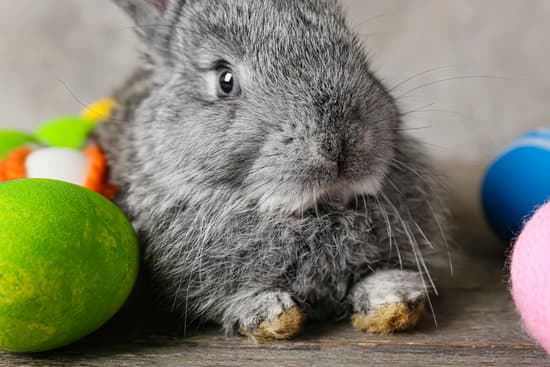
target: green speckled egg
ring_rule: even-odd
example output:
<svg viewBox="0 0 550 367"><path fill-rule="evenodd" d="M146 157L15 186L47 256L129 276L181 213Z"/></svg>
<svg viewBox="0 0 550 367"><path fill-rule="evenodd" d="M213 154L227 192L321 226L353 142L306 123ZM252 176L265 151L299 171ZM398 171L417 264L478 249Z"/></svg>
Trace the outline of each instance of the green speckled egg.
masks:
<svg viewBox="0 0 550 367"><path fill-rule="evenodd" d="M112 317L123 305L130 293L137 278L139 259L139 248L133 228L124 215L115 205L98 194L78 186L58 181L38 179L24 179L0 184L0 349L15 352L38 352L54 349L74 342L96 330Z"/></svg>

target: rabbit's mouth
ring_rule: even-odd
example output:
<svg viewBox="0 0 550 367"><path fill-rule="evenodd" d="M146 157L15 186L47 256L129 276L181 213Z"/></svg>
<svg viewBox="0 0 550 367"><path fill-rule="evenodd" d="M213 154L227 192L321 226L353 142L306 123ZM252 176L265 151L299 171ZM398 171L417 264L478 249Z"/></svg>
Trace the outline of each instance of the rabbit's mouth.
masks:
<svg viewBox="0 0 550 367"><path fill-rule="evenodd" d="M338 179L328 185L314 187L301 191L290 192L286 194L282 193L278 195L272 196L267 200L260 202L261 209L265 211L272 211L276 210L285 212L292 215L300 215L310 209L320 206L327 206L335 208L344 208L353 200L359 196L364 195L377 195L380 191L382 187L382 177L368 177L359 181L350 181L342 179Z"/></svg>

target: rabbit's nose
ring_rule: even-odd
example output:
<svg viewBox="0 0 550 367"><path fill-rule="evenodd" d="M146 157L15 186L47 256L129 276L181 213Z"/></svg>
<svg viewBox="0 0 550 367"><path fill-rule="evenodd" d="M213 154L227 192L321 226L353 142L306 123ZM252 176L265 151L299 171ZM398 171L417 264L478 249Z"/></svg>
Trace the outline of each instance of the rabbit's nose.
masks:
<svg viewBox="0 0 550 367"><path fill-rule="evenodd" d="M344 149L340 146L338 150L331 147L322 147L317 150L318 155L321 157L324 166L328 168L333 169L337 177L341 177L343 173L345 168L345 164Z"/></svg>
<svg viewBox="0 0 550 367"><path fill-rule="evenodd" d="M337 163L338 161L338 155L335 155L333 150L329 148L329 149L324 148L320 148L318 151L319 155L327 161L331 162L332 163Z"/></svg>
<svg viewBox="0 0 550 367"><path fill-rule="evenodd" d="M318 148L318 153L325 159L332 162L337 163L341 162L343 158L344 148L345 144L343 140L336 134L331 134L331 137L326 137L322 141Z"/></svg>
<svg viewBox="0 0 550 367"><path fill-rule="evenodd" d="M336 163L340 160L341 152L340 144L333 139L326 139L318 148L318 153L325 159L332 162Z"/></svg>

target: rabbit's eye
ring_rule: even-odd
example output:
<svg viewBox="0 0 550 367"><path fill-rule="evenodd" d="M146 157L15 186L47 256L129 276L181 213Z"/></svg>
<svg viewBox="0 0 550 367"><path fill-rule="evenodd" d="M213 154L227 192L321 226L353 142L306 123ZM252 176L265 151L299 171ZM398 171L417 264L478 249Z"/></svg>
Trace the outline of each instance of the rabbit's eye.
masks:
<svg viewBox="0 0 550 367"><path fill-rule="evenodd" d="M241 93L240 84L236 75L234 71L229 68L225 67L218 70L218 81L217 94L219 98L232 98L239 97Z"/></svg>

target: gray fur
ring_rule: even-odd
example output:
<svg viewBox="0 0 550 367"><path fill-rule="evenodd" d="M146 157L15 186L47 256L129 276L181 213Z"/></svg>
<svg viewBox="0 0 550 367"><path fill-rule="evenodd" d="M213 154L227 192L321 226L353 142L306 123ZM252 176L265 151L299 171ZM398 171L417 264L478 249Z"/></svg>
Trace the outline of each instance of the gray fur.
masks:
<svg viewBox="0 0 550 367"><path fill-rule="evenodd" d="M115 2L119 6L131 16L139 27L139 34L145 37L150 37L161 23L162 17L162 9L154 5L160 3L157 1L129 0L119 0Z"/></svg>
<svg viewBox="0 0 550 367"><path fill-rule="evenodd" d="M399 109L387 90L370 71L366 55L357 37L348 27L338 3L331 0L172 0L159 16L160 26L150 29L144 65L115 96L121 105L114 120L100 128L97 136L111 164L111 178L121 189L117 201L133 221L142 241L145 267L168 305L188 319L213 320L223 325L229 334L238 329L242 321L258 310L256 320L264 319L267 311L256 306L262 292L287 294L311 317L344 317L354 309L349 292L370 283L365 278L378 270L403 268L419 272L418 283L426 292L431 286L429 255L446 254L444 235L445 212L441 187L418 143L402 132ZM220 100L208 92L208 75L220 59L233 64L242 82L242 97L231 100ZM143 12L151 8L145 0L132 0ZM399 283L385 282L390 292L398 291Z"/></svg>
<svg viewBox="0 0 550 367"><path fill-rule="evenodd" d="M222 317L225 329L231 332L238 332L238 329L243 328L252 332L263 322L272 322L284 313L296 305L290 293L281 291L271 291L263 289L245 289L232 296L232 302L229 304Z"/></svg>
<svg viewBox="0 0 550 367"><path fill-rule="evenodd" d="M397 303L414 304L424 300L426 296L422 280L420 274L416 271L410 271L395 269L390 269L386 270L379 270L368 276L354 286L350 294L353 307L355 312L366 314L381 307Z"/></svg>

